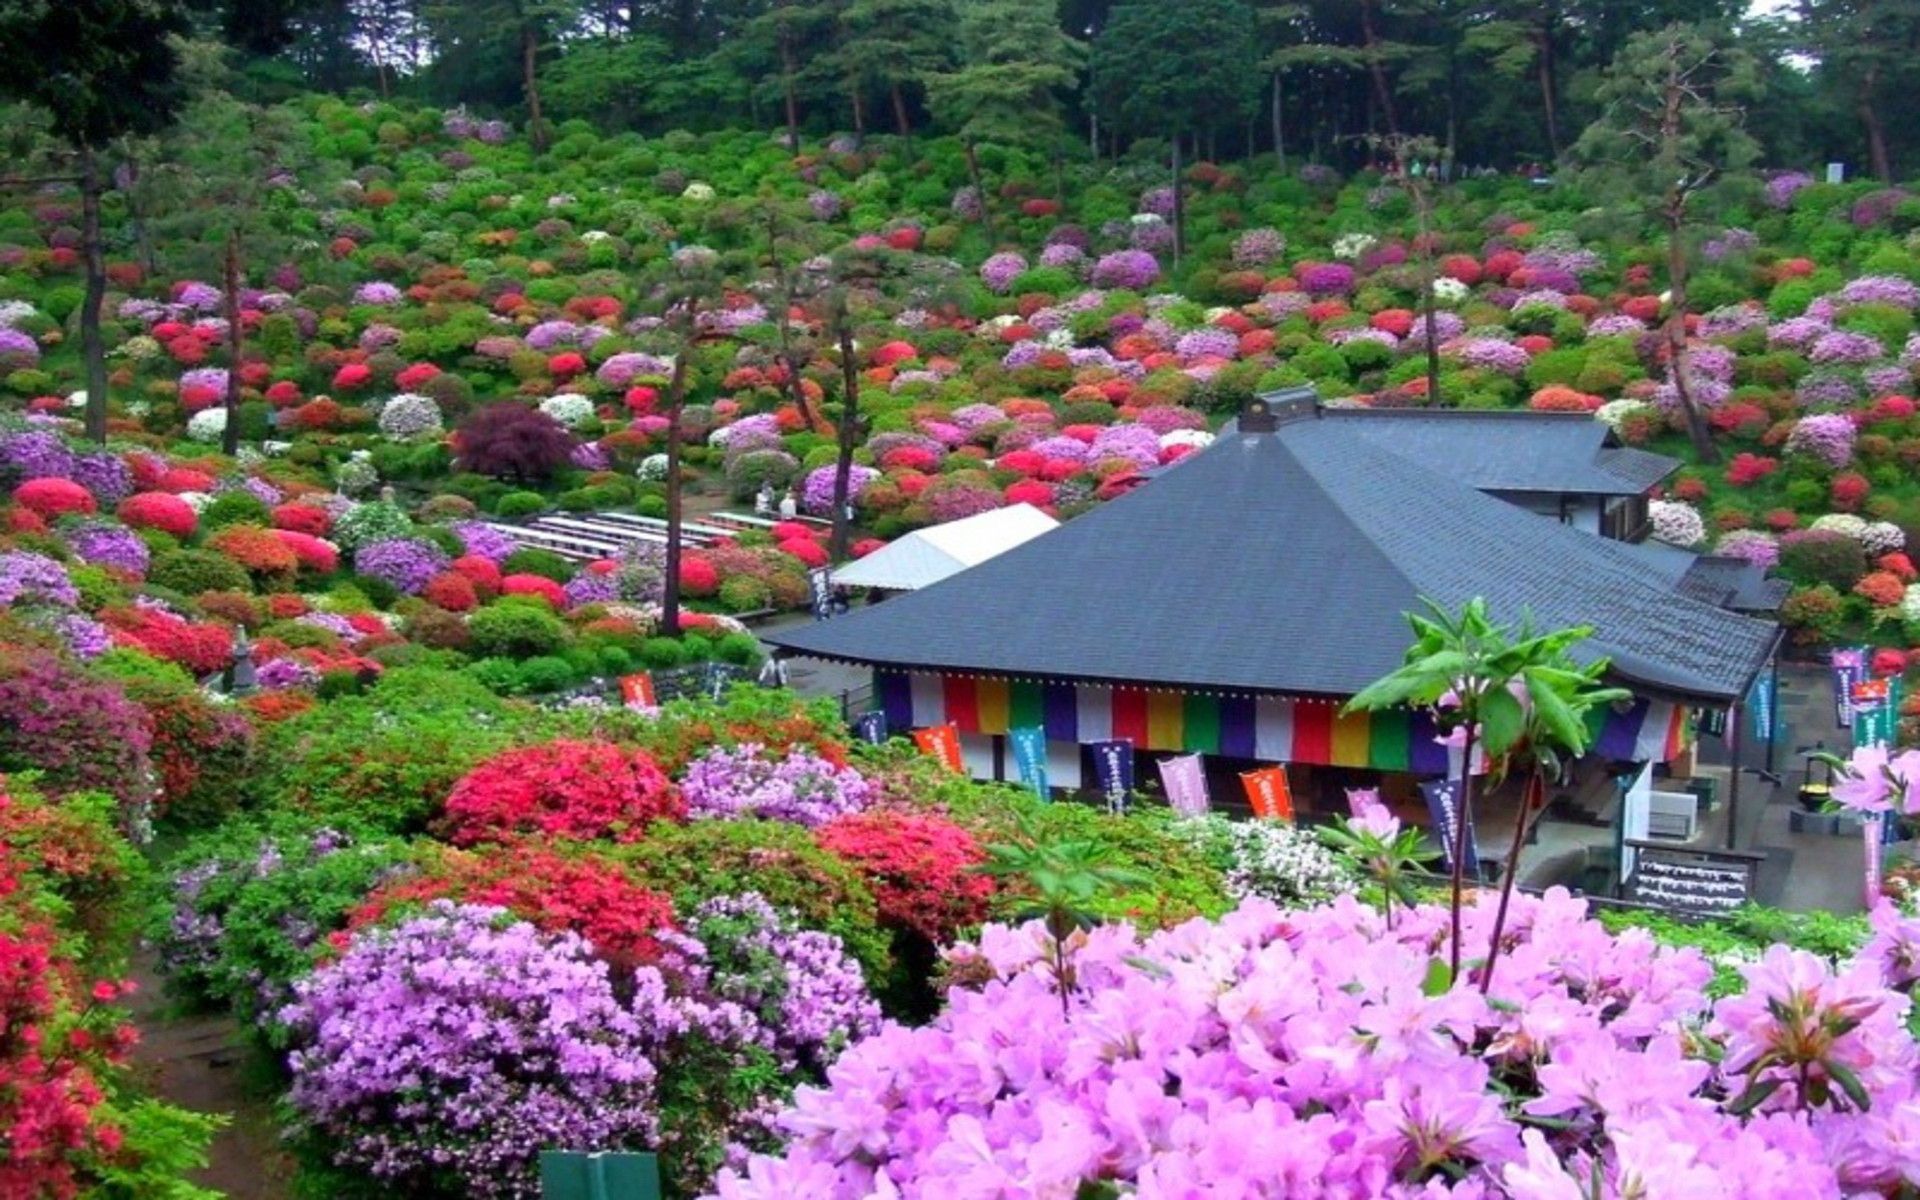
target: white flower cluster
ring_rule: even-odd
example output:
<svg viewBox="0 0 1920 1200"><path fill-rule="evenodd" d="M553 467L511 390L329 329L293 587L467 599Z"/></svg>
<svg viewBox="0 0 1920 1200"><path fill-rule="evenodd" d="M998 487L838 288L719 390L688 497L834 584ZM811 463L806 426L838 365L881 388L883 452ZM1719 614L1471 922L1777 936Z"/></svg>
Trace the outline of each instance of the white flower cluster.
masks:
<svg viewBox="0 0 1920 1200"><path fill-rule="evenodd" d="M443 429L443 418L439 405L431 397L410 393L394 395L381 409L378 418L378 426L382 434L390 440L402 441L428 434L439 434Z"/></svg>
<svg viewBox="0 0 1920 1200"><path fill-rule="evenodd" d="M1442 276L1433 280L1432 291L1436 302L1445 305L1456 305L1466 300L1471 295L1471 288L1462 281L1449 277Z"/></svg>
<svg viewBox="0 0 1920 1200"><path fill-rule="evenodd" d="M1652 527L1652 535L1656 540L1682 548L1692 548L1706 541L1706 525L1699 511L1690 505L1674 501L1652 501L1649 506L1649 515Z"/></svg>
<svg viewBox="0 0 1920 1200"><path fill-rule="evenodd" d="M227 413L224 407L214 407L197 412L188 420L187 435L192 441L209 444L220 442L227 424Z"/></svg>
<svg viewBox="0 0 1920 1200"><path fill-rule="evenodd" d="M1642 413L1653 414L1656 410L1653 405L1643 401L1627 399L1618 399L1603 404L1594 413L1595 417L1617 432L1628 418Z"/></svg>
<svg viewBox="0 0 1920 1200"><path fill-rule="evenodd" d="M357 455L339 464L334 473L335 486L343 495L354 496L366 494L379 484L378 471L369 459Z"/></svg>
<svg viewBox="0 0 1920 1200"><path fill-rule="evenodd" d="M1332 248L1335 257L1347 261L1358 260L1378 244L1378 240L1374 235L1362 232L1355 232L1342 235L1333 241Z"/></svg>
<svg viewBox="0 0 1920 1200"><path fill-rule="evenodd" d="M1920 622L1920 583L1908 585L1898 606L1899 615L1903 622Z"/></svg>
<svg viewBox="0 0 1920 1200"><path fill-rule="evenodd" d="M640 462L635 472L638 479L644 482L663 481L667 476L668 460L666 454L658 453L648 456Z"/></svg>
<svg viewBox="0 0 1920 1200"><path fill-rule="evenodd" d="M1859 537L1863 547L1871 557L1902 551L1905 547L1905 532L1900 526L1887 521L1877 521L1866 524Z"/></svg>
<svg viewBox="0 0 1920 1200"><path fill-rule="evenodd" d="M1269 820L1231 822L1227 832L1233 860L1223 878L1227 892L1237 899L1264 898L1281 904L1310 904L1355 890L1355 881L1339 859L1310 832L1292 824Z"/></svg>
<svg viewBox="0 0 1920 1200"><path fill-rule="evenodd" d="M716 194L712 186L703 182L695 181L687 185L682 194L682 198L690 201L705 202L713 200Z"/></svg>
<svg viewBox="0 0 1920 1200"><path fill-rule="evenodd" d="M1202 430L1181 429L1171 431L1161 436L1160 444L1163 449L1178 446L1190 446L1196 450L1203 449L1212 444L1214 437L1212 433Z"/></svg>
<svg viewBox="0 0 1920 1200"><path fill-rule="evenodd" d="M36 313L35 306L29 302L18 300L0 301L0 328L13 328Z"/></svg>
<svg viewBox="0 0 1920 1200"><path fill-rule="evenodd" d="M1865 520L1853 514L1841 513L1830 513L1816 519L1810 524L1810 529L1836 532L1859 541L1864 541L1868 525Z"/></svg>
<svg viewBox="0 0 1920 1200"><path fill-rule="evenodd" d="M561 424L570 428L577 428L594 418L596 409L589 397L576 393L560 393L541 401L540 410Z"/></svg>

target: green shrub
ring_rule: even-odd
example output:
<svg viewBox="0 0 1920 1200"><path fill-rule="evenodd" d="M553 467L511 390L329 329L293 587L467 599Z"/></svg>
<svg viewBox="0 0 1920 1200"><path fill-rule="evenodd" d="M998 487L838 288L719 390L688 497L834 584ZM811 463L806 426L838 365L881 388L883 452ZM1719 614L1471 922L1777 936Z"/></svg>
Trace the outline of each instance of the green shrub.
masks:
<svg viewBox="0 0 1920 1200"><path fill-rule="evenodd" d="M190 596L209 591L229 591L252 592L252 583L246 571L230 558L216 552L201 550L177 550L155 557L150 564L147 578L149 583Z"/></svg>
<svg viewBox="0 0 1920 1200"><path fill-rule="evenodd" d="M468 633L475 653L512 658L527 658L554 653L569 642L569 630L562 620L543 607L529 604L494 602L474 612L468 622Z"/></svg>
<svg viewBox="0 0 1920 1200"><path fill-rule="evenodd" d="M540 576L562 584L573 577L576 567L566 559L551 551L537 548L522 548L507 557L502 564L504 574L528 574Z"/></svg>
<svg viewBox="0 0 1920 1200"><path fill-rule="evenodd" d="M306 813L316 819L346 821L384 831L411 833L422 831L458 778L485 757L527 738L534 729L532 716L505 704L477 682L456 672L402 667L386 672L364 695L348 696L268 727L252 790L269 809Z"/></svg>
<svg viewBox="0 0 1920 1200"><path fill-rule="evenodd" d="M538 493L529 491L514 491L500 496L494 507L494 512L503 518L512 519L528 516L544 511L548 506L547 499Z"/></svg>
<svg viewBox="0 0 1920 1200"><path fill-rule="evenodd" d="M202 529L211 530L233 525L271 526L271 513L267 505L251 493L241 489L217 494L200 513L200 525Z"/></svg>

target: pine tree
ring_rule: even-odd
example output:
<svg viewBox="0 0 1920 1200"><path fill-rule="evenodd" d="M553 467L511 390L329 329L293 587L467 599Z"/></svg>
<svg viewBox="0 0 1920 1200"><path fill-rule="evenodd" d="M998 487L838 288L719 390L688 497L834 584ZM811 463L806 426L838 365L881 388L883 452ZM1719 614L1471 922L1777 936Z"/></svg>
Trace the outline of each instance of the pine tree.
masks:
<svg viewBox="0 0 1920 1200"><path fill-rule="evenodd" d="M1585 130L1571 152L1596 194L1617 196L1622 203L1639 203L1665 232L1670 294L1666 330L1670 372L1694 448L1703 462L1719 461L1718 448L1692 394L1685 329L1689 261L1686 234L1694 200L1724 173L1750 166L1759 148L1745 130L1745 113L1739 102L1752 93L1754 63L1743 51L1728 45L1724 33L1709 26L1677 24L1633 36L1612 63L1597 93L1603 114Z"/></svg>

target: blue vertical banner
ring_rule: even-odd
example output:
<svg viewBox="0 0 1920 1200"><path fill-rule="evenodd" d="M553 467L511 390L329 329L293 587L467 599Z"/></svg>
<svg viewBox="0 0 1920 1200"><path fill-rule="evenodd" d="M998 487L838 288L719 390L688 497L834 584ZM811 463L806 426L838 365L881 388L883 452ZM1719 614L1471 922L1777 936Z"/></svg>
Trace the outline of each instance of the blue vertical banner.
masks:
<svg viewBox="0 0 1920 1200"><path fill-rule="evenodd" d="M1852 689L1867 678L1867 652L1864 647L1837 648L1831 652L1830 660L1835 698L1837 726L1851 729L1853 722Z"/></svg>
<svg viewBox="0 0 1920 1200"><path fill-rule="evenodd" d="M1105 797L1110 811L1121 812L1127 807L1129 796L1134 786L1134 746L1131 739L1115 739L1090 743L1088 747L1092 757L1097 788Z"/></svg>
<svg viewBox="0 0 1920 1200"><path fill-rule="evenodd" d="M882 710L871 710L860 714L854 721L854 733L860 740L876 745L884 744L889 738L889 727L887 715Z"/></svg>
<svg viewBox="0 0 1920 1200"><path fill-rule="evenodd" d="M1420 786L1428 806L1436 838L1440 841L1444 868L1450 873L1453 867L1452 853L1458 822L1461 818L1459 798L1461 785L1456 779L1440 779L1422 782ZM1470 812L1465 814L1465 867L1470 877L1478 878L1479 857L1475 833Z"/></svg>
<svg viewBox="0 0 1920 1200"><path fill-rule="evenodd" d="M1747 700L1753 737L1771 742L1775 737L1777 703L1776 684L1771 671L1764 671L1756 678Z"/></svg>
<svg viewBox="0 0 1920 1200"><path fill-rule="evenodd" d="M808 575L811 612L816 621L828 620L834 615L833 592L829 569L824 567L811 570Z"/></svg>
<svg viewBox="0 0 1920 1200"><path fill-rule="evenodd" d="M1047 745L1046 732L1043 726L1013 728L1009 735L1020 782L1033 789L1040 800L1047 803L1051 798L1047 767Z"/></svg>

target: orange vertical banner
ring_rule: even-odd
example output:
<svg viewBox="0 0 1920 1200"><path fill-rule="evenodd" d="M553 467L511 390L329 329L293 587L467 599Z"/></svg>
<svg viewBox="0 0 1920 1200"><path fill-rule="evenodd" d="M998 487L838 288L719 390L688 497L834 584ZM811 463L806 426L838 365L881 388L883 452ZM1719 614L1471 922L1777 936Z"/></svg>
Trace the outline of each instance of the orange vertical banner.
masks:
<svg viewBox="0 0 1920 1200"><path fill-rule="evenodd" d="M650 674L644 672L622 676L619 680L624 707L648 713L658 708L655 687Z"/></svg>
<svg viewBox="0 0 1920 1200"><path fill-rule="evenodd" d="M912 735L920 750L937 759L950 770L964 774L957 727L949 723L914 730Z"/></svg>
<svg viewBox="0 0 1920 1200"><path fill-rule="evenodd" d="M1286 767L1281 765L1240 774L1255 816L1259 818L1294 821L1294 811Z"/></svg>

